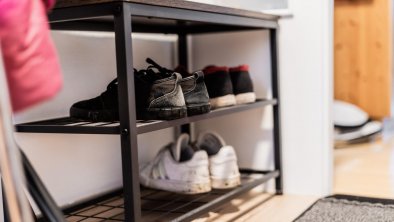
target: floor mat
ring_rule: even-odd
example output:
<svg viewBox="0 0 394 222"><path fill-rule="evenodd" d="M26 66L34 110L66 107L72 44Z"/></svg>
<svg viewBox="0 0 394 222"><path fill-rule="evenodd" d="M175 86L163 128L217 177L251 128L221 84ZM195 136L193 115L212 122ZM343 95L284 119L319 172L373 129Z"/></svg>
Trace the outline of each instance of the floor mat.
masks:
<svg viewBox="0 0 394 222"><path fill-rule="evenodd" d="M293 222L373 222L394 222L394 200L388 199L382 199L344 195L335 195L324 198L318 200L295 220Z"/></svg>

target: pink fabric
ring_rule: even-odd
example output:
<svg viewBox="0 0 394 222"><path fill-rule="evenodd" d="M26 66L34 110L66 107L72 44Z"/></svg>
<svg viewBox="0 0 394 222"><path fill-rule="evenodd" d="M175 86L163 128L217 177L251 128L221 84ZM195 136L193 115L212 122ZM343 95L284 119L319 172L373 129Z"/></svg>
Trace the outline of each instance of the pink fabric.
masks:
<svg viewBox="0 0 394 222"><path fill-rule="evenodd" d="M56 0L44 0L44 1L46 8L48 11L53 8L56 2Z"/></svg>
<svg viewBox="0 0 394 222"><path fill-rule="evenodd" d="M38 0L0 0L0 42L3 55L5 69L7 76L13 110L17 112L53 96L59 91L62 85L61 71L57 55L52 41L50 35L49 26L47 21L46 12L47 7L53 6L54 1L50 0L45 3Z"/></svg>

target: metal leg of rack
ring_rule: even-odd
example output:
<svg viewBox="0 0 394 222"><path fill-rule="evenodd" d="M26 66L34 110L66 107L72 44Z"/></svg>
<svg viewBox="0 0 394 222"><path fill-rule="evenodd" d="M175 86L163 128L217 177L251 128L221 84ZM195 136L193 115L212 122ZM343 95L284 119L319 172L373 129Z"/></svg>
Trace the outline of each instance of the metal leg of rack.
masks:
<svg viewBox="0 0 394 222"><path fill-rule="evenodd" d="M119 110L121 137L122 170L123 176L123 185L125 201L125 221L140 221L141 219L139 174L137 136L135 98L134 81L133 66L131 32L132 34L131 19L131 6L125 3L120 3L114 16L115 37L116 49L116 56L118 83Z"/></svg>
<svg viewBox="0 0 394 222"><path fill-rule="evenodd" d="M27 182L27 187L29 192L32 197L45 218L51 222L60 222L65 221L64 215L57 205L56 203L45 186L37 173L31 164L29 160L22 150L20 151Z"/></svg>
<svg viewBox="0 0 394 222"><path fill-rule="evenodd" d="M26 185L28 190L30 194L41 211L43 216L48 220L46 221L55 222L60 222L65 221L63 214L51 196L43 183L33 167L28 159L21 149L19 149L22 162L23 166L24 173L26 177ZM3 209L4 221L6 222L10 221L9 211L8 207L6 194L4 191L4 185L2 180ZM31 213L36 221L37 219L35 216L34 212L30 206Z"/></svg>
<svg viewBox="0 0 394 222"><path fill-rule="evenodd" d="M48 221L53 222L60 222L65 221L63 214L57 206L55 202L44 185L36 172L30 162L21 150L21 155L22 161L27 183L26 184L30 194L39 208L42 213L43 217ZM2 186L3 202L4 222L10 221L8 207L6 199L7 199L5 192ZM30 208L31 212L36 222L37 219L32 208Z"/></svg>
<svg viewBox="0 0 394 222"><path fill-rule="evenodd" d="M276 193L279 195L283 193L283 180L282 182L283 174L282 166L281 149L281 124L280 117L281 119L280 112L280 86L279 88L280 82L278 69L277 36L277 29L270 29L270 36L271 58L271 65L272 73L271 77L272 85L273 97L277 99L277 104L273 108L273 116L274 124L273 131L274 153L275 170L279 170L280 174L275 180Z"/></svg>

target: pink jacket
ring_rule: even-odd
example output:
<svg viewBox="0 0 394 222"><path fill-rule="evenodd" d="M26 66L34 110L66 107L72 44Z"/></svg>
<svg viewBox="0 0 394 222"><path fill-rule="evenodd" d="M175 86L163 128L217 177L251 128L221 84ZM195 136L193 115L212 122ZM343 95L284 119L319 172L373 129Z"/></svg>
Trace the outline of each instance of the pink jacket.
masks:
<svg viewBox="0 0 394 222"><path fill-rule="evenodd" d="M54 0L44 2L37 0L0 0L0 37L1 51L3 55L5 69L11 97L12 107L15 112L20 111L30 106L54 96L61 88L62 84L61 71L57 55L50 34L46 11L54 5Z"/></svg>

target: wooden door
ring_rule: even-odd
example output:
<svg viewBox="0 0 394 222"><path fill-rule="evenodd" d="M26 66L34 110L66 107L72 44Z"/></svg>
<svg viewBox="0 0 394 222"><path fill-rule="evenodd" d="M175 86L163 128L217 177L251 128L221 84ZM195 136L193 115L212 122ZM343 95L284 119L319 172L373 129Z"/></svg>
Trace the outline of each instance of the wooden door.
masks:
<svg viewBox="0 0 394 222"><path fill-rule="evenodd" d="M391 67L392 61L391 28L392 24L391 17L391 4L389 0L335 0L334 16L334 98L350 102L359 106L369 113L373 118L381 118L390 116L391 90L391 79L392 72Z"/></svg>

